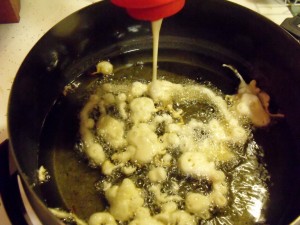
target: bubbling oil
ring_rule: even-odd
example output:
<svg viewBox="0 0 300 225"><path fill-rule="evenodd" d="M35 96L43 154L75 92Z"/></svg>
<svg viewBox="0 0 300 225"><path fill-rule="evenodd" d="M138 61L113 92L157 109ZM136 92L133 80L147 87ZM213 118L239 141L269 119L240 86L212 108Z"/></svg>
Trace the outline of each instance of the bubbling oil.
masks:
<svg viewBox="0 0 300 225"><path fill-rule="evenodd" d="M249 125L245 125L244 128L248 134L247 142L243 145L239 145L231 143L224 143L234 154L234 159L223 162L218 160L215 167L226 175L225 181L230 189L226 197L228 202L225 207L211 206L210 210L211 216L209 219L197 218L199 224L250 224L263 223L265 220L264 214L269 198L267 183L269 177L263 161L263 151L256 143L254 139ZM180 200L176 201L179 210L185 210L185 204L184 199L188 192L199 193L205 196L210 195L212 191L212 181L205 176L196 178L182 173L178 168L178 160L181 154L180 148L167 148L166 151L172 158L168 167L165 167L167 171L167 177L160 185L162 194L166 194L169 196L179 196ZM153 183L149 180L148 173L150 169L158 165L162 160L161 156L157 154L150 163L144 164L139 164L133 161L126 162L125 167L137 167L136 171L129 175L124 175L120 167L116 169L109 175L101 175L99 179L95 184L95 189L101 197L101 199L105 199L105 186L108 182L112 185L120 185L125 178L131 179L137 187L142 190L144 198L144 206L150 209L151 215L155 215L161 212L161 205L156 201L155 196L151 190ZM218 106L213 102L206 99L191 99L187 98L172 102L172 108L176 110L181 109L185 113L181 116L185 124L194 119L206 124L215 119L220 121L225 124L226 122ZM116 85L120 88L119 92L124 92L137 79L124 76L124 71L120 70L113 78L107 78L96 81L91 87L92 91L100 88L106 83ZM161 71L166 79L174 81L183 85L188 85L197 86L198 84L191 80L175 74L170 74L165 71ZM110 159L116 150L100 136L96 135L96 130L92 130L96 137L96 141L102 145L106 156ZM197 142L207 138L207 130L203 129L195 129L193 135L194 140ZM224 98L222 92L212 85L206 83L205 87L213 91L219 97ZM121 118L116 108L112 107L105 113L118 119ZM90 115L97 124L100 113L99 108L94 108ZM161 136L165 133L163 124L157 126L156 135ZM126 133L133 125L129 119L125 125ZM166 110L161 110L155 113L157 115L171 113ZM104 201L105 211L109 210L109 204ZM79 151L84 152L83 143L79 149ZM147 67L143 67L144 70L147 75ZM193 93L186 93L186 96L193 95ZM117 222L120 224L128 224L125 222ZM143 80L142 74L139 80ZM231 126L228 123L224 126ZM146 85L148 82L144 80ZM183 122L178 120L178 123Z"/></svg>

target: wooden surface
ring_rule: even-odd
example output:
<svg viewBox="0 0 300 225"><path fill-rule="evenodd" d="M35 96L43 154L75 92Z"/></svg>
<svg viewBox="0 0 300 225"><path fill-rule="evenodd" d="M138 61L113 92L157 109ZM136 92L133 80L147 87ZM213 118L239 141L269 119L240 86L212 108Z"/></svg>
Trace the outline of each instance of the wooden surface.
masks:
<svg viewBox="0 0 300 225"><path fill-rule="evenodd" d="M19 14L20 8L20 0L0 0L0 23L14 23L19 22L20 18Z"/></svg>

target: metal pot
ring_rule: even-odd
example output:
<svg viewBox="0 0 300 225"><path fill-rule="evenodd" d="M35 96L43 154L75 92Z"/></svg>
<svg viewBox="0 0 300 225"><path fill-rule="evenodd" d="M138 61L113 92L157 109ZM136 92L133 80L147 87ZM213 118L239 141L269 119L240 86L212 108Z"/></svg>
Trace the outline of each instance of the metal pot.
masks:
<svg viewBox="0 0 300 225"><path fill-rule="evenodd" d="M189 0L181 12L165 20L161 32L159 62L172 62L180 73L190 74L193 79L207 79L227 93L233 93L239 81L222 68L223 63L231 64L238 68L247 81L255 78L263 90L270 94L272 106L285 114L285 118L267 131L258 131L257 140L266 149L265 158L271 176L270 203L267 213L267 224L288 224L299 214L300 178L300 101L297 100L300 95L300 44L285 31L265 18L247 9L229 2L214 0L201 1ZM44 35L27 56L20 68L13 84L9 103L8 118L9 135L11 150L26 189L31 204L44 224L57 224L58 220L50 213L46 206L56 202L57 196L44 196L40 186L36 185L36 173L41 159L47 160L56 144L55 137L59 135L64 136L59 140L71 140L76 134L76 125L72 125L72 119L68 122L70 134L65 136L54 129L45 127L45 122L51 113L52 106L61 98L65 86L77 79L100 60L110 59L116 67L139 61L151 61L151 32L149 23L133 20L121 9L114 6L109 2L105 1L94 4L75 13L60 22ZM53 123L60 127L66 111L62 110L62 117L53 117ZM70 142L66 141L63 147L70 148ZM48 189L56 189L55 182ZM189 66L181 67L184 63Z"/></svg>

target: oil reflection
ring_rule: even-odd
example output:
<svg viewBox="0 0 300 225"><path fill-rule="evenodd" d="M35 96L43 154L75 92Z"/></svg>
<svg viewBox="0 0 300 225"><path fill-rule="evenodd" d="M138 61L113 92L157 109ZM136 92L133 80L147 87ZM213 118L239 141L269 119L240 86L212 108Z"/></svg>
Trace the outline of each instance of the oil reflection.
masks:
<svg viewBox="0 0 300 225"><path fill-rule="evenodd" d="M142 26L140 24L136 24L138 25L135 25L127 27L128 32L135 33L139 32L141 30Z"/></svg>
<svg viewBox="0 0 300 225"><path fill-rule="evenodd" d="M47 61L49 62L46 68L49 72L53 70L57 67L59 61L58 52L54 50L50 52L49 57Z"/></svg>
<svg viewBox="0 0 300 225"><path fill-rule="evenodd" d="M261 195L254 197L249 198L248 211L254 218L255 223L256 222L265 221L265 219L263 215L262 214L263 208L265 204L265 197L267 192L266 188L263 187L259 185L254 185L253 187L253 191L259 193L261 193Z"/></svg>

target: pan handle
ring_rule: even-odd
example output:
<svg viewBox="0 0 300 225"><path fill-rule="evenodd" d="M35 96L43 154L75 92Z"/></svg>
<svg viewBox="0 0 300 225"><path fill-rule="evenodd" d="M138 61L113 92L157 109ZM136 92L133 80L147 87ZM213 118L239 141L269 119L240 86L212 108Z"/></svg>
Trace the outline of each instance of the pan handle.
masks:
<svg viewBox="0 0 300 225"><path fill-rule="evenodd" d="M299 14L291 18L288 18L284 20L280 26L286 30L287 31L300 42L300 12Z"/></svg>
<svg viewBox="0 0 300 225"><path fill-rule="evenodd" d="M0 210L3 210L8 216L8 220L13 224L28 224L28 222L23 215L25 212L25 208L21 198L20 192L18 187L17 178L17 171L10 171L9 152L9 147L8 140L7 140L0 144L0 194L2 198L2 202L0 206Z"/></svg>

